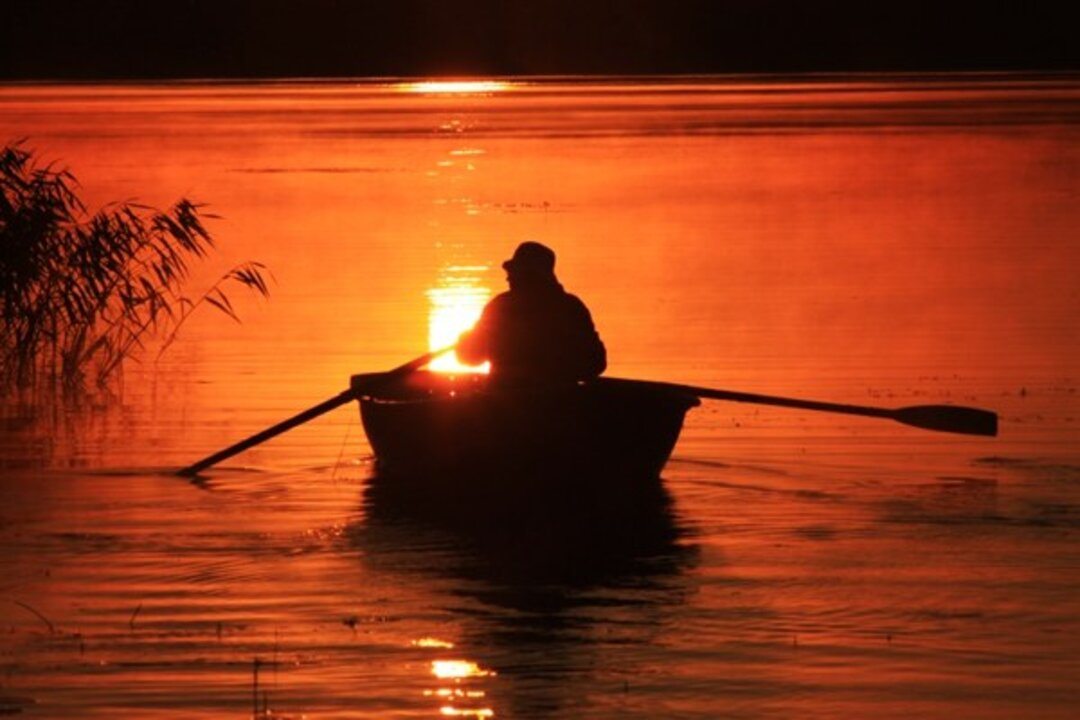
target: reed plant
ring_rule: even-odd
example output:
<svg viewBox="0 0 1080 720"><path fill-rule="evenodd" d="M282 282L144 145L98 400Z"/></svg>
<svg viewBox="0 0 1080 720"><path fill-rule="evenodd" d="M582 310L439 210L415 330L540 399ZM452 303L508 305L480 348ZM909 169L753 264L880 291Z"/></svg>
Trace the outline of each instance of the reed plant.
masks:
<svg viewBox="0 0 1080 720"><path fill-rule="evenodd" d="M0 162L0 396L27 389L71 396L95 388L107 390L121 372L124 362L139 357L151 337L159 338L162 350L174 340L177 332L194 309L207 304L239 320L225 289L237 284L266 297L269 293L262 264L248 261L229 270L203 294L193 300L183 293L192 261L204 259L215 244L203 221L215 217L190 200L182 198L166 211L135 203L114 203L90 213L77 194L78 182L68 170L41 164L22 140L2 147Z"/></svg>

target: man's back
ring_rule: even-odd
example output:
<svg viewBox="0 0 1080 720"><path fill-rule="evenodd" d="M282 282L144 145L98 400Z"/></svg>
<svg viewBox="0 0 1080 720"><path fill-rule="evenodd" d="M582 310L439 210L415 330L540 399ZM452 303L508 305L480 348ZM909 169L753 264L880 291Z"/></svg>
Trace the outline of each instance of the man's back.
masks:
<svg viewBox="0 0 1080 720"><path fill-rule="evenodd" d="M465 363L479 363L490 359L493 377L512 382L551 381L574 381L598 376L606 368L606 350L595 329L590 313L580 299L565 292L558 282L502 293L489 303L475 329L461 338L457 353Z"/></svg>

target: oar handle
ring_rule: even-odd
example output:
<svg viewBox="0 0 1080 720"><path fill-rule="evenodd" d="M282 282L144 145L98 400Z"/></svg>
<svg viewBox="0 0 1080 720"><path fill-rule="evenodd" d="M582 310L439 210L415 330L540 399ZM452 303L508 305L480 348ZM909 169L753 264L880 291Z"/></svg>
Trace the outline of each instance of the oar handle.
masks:
<svg viewBox="0 0 1080 720"><path fill-rule="evenodd" d="M380 374L388 379L409 374L418 370L426 365L436 358L455 349L456 345L451 345L427 353L397 367Z"/></svg>

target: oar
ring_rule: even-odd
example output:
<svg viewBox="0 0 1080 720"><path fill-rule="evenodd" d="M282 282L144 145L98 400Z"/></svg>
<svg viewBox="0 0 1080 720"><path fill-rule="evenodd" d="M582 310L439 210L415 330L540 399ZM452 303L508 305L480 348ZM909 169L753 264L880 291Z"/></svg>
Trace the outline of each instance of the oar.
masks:
<svg viewBox="0 0 1080 720"><path fill-rule="evenodd" d="M191 477L209 467L330 411L357 398L365 391L377 386L381 383L407 375L421 368L436 357L454 348L448 347L421 356L387 372L370 374L363 376L355 376L351 387L332 397L275 425L200 460L178 471L178 475Z"/></svg>
<svg viewBox="0 0 1080 720"><path fill-rule="evenodd" d="M788 398L670 383L632 380L617 380L621 383L640 383L685 392L699 397L738 402L771 405L819 411L890 419L914 427L930 430L986 436L996 436L998 425L997 413L977 408L949 405L922 405L898 408L881 408Z"/></svg>

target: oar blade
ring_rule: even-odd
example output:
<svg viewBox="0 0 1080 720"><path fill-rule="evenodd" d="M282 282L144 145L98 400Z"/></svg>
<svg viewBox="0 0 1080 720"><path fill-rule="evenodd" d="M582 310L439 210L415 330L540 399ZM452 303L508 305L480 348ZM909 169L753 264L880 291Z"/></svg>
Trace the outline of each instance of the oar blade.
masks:
<svg viewBox="0 0 1080 720"><path fill-rule="evenodd" d="M894 411L893 417L898 421L912 426L930 430L985 436L996 436L998 432L998 417L996 413L981 409L968 407L947 405L925 405L902 408Z"/></svg>

